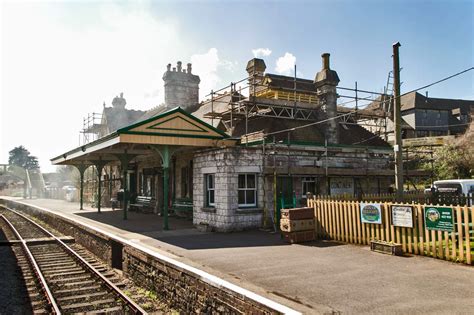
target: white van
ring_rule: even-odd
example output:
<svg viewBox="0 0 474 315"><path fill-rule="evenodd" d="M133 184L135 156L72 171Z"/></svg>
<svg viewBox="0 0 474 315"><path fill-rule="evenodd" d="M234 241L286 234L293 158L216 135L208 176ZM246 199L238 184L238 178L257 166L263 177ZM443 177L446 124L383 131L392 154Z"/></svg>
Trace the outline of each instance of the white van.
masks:
<svg viewBox="0 0 474 315"><path fill-rule="evenodd" d="M436 191L441 194L462 195L466 195L464 196L470 195L474 193L474 179L454 179L450 180L439 180L434 182L433 185Z"/></svg>

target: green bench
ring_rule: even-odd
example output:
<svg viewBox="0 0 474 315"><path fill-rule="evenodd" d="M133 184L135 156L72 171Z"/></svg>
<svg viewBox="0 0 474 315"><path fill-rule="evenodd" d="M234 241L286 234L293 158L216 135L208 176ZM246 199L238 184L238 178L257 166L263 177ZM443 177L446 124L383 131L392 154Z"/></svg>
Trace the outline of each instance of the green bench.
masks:
<svg viewBox="0 0 474 315"><path fill-rule="evenodd" d="M190 198L176 198L172 204L172 209L176 215L181 217L192 218L193 212L193 200Z"/></svg>
<svg viewBox="0 0 474 315"><path fill-rule="evenodd" d="M136 201L135 203L131 204L130 205L130 211L134 211L146 213L153 213L154 211L155 205L156 203L156 199L152 197L142 196L137 196Z"/></svg>

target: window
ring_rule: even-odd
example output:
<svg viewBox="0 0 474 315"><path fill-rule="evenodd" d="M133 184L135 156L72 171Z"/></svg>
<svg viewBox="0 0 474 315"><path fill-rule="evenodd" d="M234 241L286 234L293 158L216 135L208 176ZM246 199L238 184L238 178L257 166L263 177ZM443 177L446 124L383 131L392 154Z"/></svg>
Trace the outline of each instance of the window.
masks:
<svg viewBox="0 0 474 315"><path fill-rule="evenodd" d="M256 197L257 193L256 178L256 174L238 174L238 207L249 207L256 206Z"/></svg>
<svg viewBox="0 0 474 315"><path fill-rule="evenodd" d="M188 171L188 167L182 167L181 170L181 197L184 198L188 196L188 182L189 176Z"/></svg>
<svg viewBox="0 0 474 315"><path fill-rule="evenodd" d="M305 198L308 193L315 195L313 194L316 194L316 179L313 177L304 177L302 180L302 194Z"/></svg>
<svg viewBox="0 0 474 315"><path fill-rule="evenodd" d="M205 175L206 195L206 206L213 207L215 206L215 175L213 174L207 174Z"/></svg>

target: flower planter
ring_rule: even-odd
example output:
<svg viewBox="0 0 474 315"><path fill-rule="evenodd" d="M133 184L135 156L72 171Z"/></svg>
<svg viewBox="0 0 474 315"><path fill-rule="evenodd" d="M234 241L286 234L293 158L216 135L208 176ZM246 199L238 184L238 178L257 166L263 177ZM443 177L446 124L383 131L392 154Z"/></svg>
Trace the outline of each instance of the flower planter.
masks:
<svg viewBox="0 0 474 315"><path fill-rule="evenodd" d="M371 250L376 252L393 255L399 256L403 255L402 245L400 244L395 243L376 240L371 240Z"/></svg>

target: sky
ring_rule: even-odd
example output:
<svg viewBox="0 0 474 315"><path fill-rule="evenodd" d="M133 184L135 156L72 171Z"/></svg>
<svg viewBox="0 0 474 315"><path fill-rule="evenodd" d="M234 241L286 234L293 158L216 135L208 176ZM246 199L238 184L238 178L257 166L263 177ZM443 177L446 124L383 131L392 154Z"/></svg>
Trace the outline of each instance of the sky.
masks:
<svg viewBox="0 0 474 315"><path fill-rule="evenodd" d="M292 75L296 64L298 77L313 79L321 67L321 53L331 53L331 68L337 71L341 81L338 86L353 88L356 81L359 89L382 92L392 65L392 43L401 42L400 55L402 93L423 86L452 74L474 66L474 1L378 1L374 0L344 1L53 1L0 1L0 164L8 162L8 151L21 144L38 158L43 172L55 171L49 160L79 145L79 132L88 113L101 112L104 102L109 107L113 98L123 92L129 108L145 110L163 103L164 93L162 77L168 63L175 65L177 61L193 63L193 73L201 76L200 98L204 99L209 92L244 78L247 61L255 57L264 58L269 73ZM433 97L467 99L474 99L474 70L463 75L421 91Z"/></svg>

